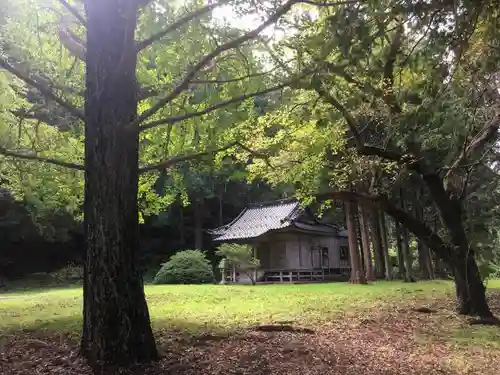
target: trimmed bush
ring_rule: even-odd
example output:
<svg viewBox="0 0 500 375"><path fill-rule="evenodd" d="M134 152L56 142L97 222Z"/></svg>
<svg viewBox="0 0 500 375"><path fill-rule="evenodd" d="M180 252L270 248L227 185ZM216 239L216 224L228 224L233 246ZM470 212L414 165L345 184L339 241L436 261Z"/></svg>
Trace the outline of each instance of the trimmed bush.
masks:
<svg viewBox="0 0 500 375"><path fill-rule="evenodd" d="M82 281L84 276L83 273L83 267L75 265L69 265L57 271L51 273L50 275L53 281L58 284L67 284L78 283Z"/></svg>
<svg viewBox="0 0 500 375"><path fill-rule="evenodd" d="M163 263L161 268L156 275L153 281L154 284L191 284L214 283L214 277L212 267L210 263L203 252L198 250L186 250L177 253L171 257L169 261L165 263Z"/></svg>

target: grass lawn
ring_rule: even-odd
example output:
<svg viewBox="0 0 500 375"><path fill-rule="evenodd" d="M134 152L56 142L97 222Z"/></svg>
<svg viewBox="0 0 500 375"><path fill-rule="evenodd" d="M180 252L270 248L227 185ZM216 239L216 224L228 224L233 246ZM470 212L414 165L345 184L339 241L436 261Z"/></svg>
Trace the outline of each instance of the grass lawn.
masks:
<svg viewBox="0 0 500 375"><path fill-rule="evenodd" d="M401 301L414 301L430 299L443 296L452 289L449 282L426 282L407 284L395 282L380 282L373 285L365 286L342 283L240 286L216 285L176 285L162 286L150 285L146 286L146 293L152 321L154 328L160 330L164 327L194 330L230 330L254 324L264 324L280 321L300 321L308 323L327 321L341 313L378 309L385 305ZM82 290L78 287L11 294L0 300L0 331L51 330L68 333L79 333L82 307Z"/></svg>
<svg viewBox="0 0 500 375"><path fill-rule="evenodd" d="M146 291L152 322L159 345L171 347L174 336L193 339L203 334L241 336L251 326L291 321L294 325L321 330L321 334L313 340L316 344L325 339L325 350L331 350L332 343L344 342L342 348L349 348L352 342L370 340L361 345L387 342L388 348L400 338L403 342L396 346L407 345L411 340L411 354L430 347L433 354L439 348L446 352L448 370L458 368L457 374L468 373L471 364L463 359L462 353L473 350L481 352L480 358L489 358L490 352L500 350L500 330L496 327L472 327L453 313L453 283L442 281L407 283L395 282L380 282L370 285L354 285L343 283L241 286L206 285L194 286L147 286ZM0 332L10 337L19 334L47 337L58 335L69 336L70 341L78 337L81 323L82 297L81 287L6 294L0 300ZM230 355L231 349L224 347L225 342L210 345L200 356L217 346L222 355ZM434 314L415 313L412 308L427 306L437 310ZM494 280L487 283L490 290L500 289L500 280ZM286 344L269 341L269 345L278 345L282 349ZM271 338L266 336L256 340L262 343ZM386 355L380 351L383 346L377 348L377 356ZM499 307L495 298L493 304L495 309ZM483 372L488 374L486 367L482 367ZM302 345L309 339L301 339ZM204 369L207 374L216 373ZM287 368L288 373L295 373ZM319 344L314 345L316 351Z"/></svg>

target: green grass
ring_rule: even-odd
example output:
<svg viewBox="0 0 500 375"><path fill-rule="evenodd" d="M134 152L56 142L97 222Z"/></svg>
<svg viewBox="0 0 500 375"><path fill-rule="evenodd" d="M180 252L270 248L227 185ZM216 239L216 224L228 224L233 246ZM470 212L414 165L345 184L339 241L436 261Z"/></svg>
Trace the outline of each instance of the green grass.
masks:
<svg viewBox="0 0 500 375"><path fill-rule="evenodd" d="M146 291L153 327L158 330L165 328L193 331L207 330L232 330L254 324L293 320L311 323L325 321L342 312L358 311L362 309L375 309L385 304L410 299L423 299L442 295L451 290L451 283L435 281L406 284L395 282L381 282L367 286L338 283L286 285L234 286L212 285L203 285L147 286ZM11 332L29 330L52 330L69 334L78 333L81 321L82 301L82 290L78 287L29 292L25 291L3 295L9 298L0 299L0 331Z"/></svg>
<svg viewBox="0 0 500 375"><path fill-rule="evenodd" d="M146 286L146 292L153 328L158 332L168 329L178 331L191 335L206 331L229 332L255 324L265 324L282 321L292 321L308 325L312 325L331 320L339 315L377 312L389 306L406 306L412 303L424 304L453 292L452 282L434 281L408 284L397 282L380 282L370 285L354 285L346 283L327 283L321 284L237 286L211 285L198 285ZM79 335L81 325L82 289L76 286L64 289L59 288L46 290L20 291L2 295L7 298L0 299L0 332L11 333L26 331L35 331L39 333L55 333L73 336ZM481 342L488 342L492 345L500 345L500 335L497 328L481 327L458 329L450 326L435 337L445 335L459 345L471 339ZM488 288L500 288L500 280L489 281Z"/></svg>

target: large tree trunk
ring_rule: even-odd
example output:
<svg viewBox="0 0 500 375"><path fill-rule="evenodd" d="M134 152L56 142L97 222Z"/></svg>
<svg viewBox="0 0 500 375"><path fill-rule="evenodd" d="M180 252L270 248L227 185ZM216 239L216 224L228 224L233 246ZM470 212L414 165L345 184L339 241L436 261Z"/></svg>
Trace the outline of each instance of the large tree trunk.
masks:
<svg viewBox="0 0 500 375"><path fill-rule="evenodd" d="M434 275L430 253L428 247L421 241L417 241L417 248L419 256L419 263L421 271L421 278L426 280L433 279Z"/></svg>
<svg viewBox="0 0 500 375"><path fill-rule="evenodd" d="M458 310L459 314L485 317L489 318L494 317L488 305L485 293L485 287L482 281L477 264L475 260L474 253L465 249L457 259L451 261L455 281L456 293L458 304Z"/></svg>
<svg viewBox="0 0 500 375"><path fill-rule="evenodd" d="M437 278L441 277L445 277L445 270L444 263L441 258L436 255L438 254L431 254L431 263L433 260L434 264L434 277ZM433 225L433 229L435 233L438 233L438 220L434 218Z"/></svg>
<svg viewBox="0 0 500 375"><path fill-rule="evenodd" d="M361 234L363 253L363 257L365 269L365 277L367 281L375 281L370 245L370 238L368 224L369 220L367 216L366 208L359 204L359 218Z"/></svg>
<svg viewBox="0 0 500 375"><path fill-rule="evenodd" d="M409 282L413 281L412 274L412 260L410 250L410 239L409 232L405 225L400 228L401 232L401 237L402 253L404 264L405 271L404 278L405 282ZM406 204L403 192L403 188L400 188L400 201L401 207L404 211L406 208Z"/></svg>
<svg viewBox="0 0 500 375"><path fill-rule="evenodd" d="M380 228L379 221L379 213L375 210L371 210L369 217L370 228L372 235L373 250L374 254L375 266L375 277L380 279L384 278L385 270L385 266L383 256L383 247Z"/></svg>
<svg viewBox="0 0 500 375"><path fill-rule="evenodd" d="M405 277L405 269L403 251L404 253L403 246L403 245L401 225L398 221L395 221L395 229L396 247L397 253L398 273L398 277L402 279L406 278Z"/></svg>
<svg viewBox="0 0 500 375"><path fill-rule="evenodd" d="M361 264L360 256L358 246L357 237L357 233L354 202L349 201L344 202L344 203L348 234L348 238L350 258L351 272L350 282L355 283L366 283L363 270Z"/></svg>
<svg viewBox="0 0 500 375"><path fill-rule="evenodd" d="M402 252L404 264L405 271L404 275L404 279L407 283L413 281L412 272L412 260L410 252L410 245L409 243L410 239L408 230L405 226L401 228L402 238Z"/></svg>
<svg viewBox="0 0 500 375"><path fill-rule="evenodd" d="M137 251L139 242L137 197L138 187L138 131L129 125L136 119L137 103L136 61L134 34L137 14L137 1L113 0L86 0L85 5L87 17L87 39L85 111L86 115L85 138L85 187L84 220L86 248L84 289L83 328L81 347L82 354L93 362L119 364L149 361L158 358L152 331L140 272L138 268Z"/></svg>
<svg viewBox="0 0 500 375"><path fill-rule="evenodd" d="M417 248L421 278L427 280L433 278L433 273L431 260L429 250L427 246L423 242L423 241L417 238ZM416 218L424 223L424 214L422 205L420 202L420 198L423 197L423 190L415 194L413 203L414 213Z"/></svg>
<svg viewBox="0 0 500 375"><path fill-rule="evenodd" d="M387 225L385 214L383 211L380 211L380 226L382 242L382 247L385 270L385 280L392 280L392 266L389 255L389 245Z"/></svg>
<svg viewBox="0 0 500 375"><path fill-rule="evenodd" d="M437 208L449 234L451 242L447 247L436 234L428 230L416 230L415 221L411 224L412 220L408 220L408 224L413 225L415 234L419 233L420 239L433 249L437 259L445 261L452 270L455 282L459 313L467 315L477 315L488 318L493 317L487 302L485 290L475 258L475 252L470 248L463 221L461 201L450 198L450 193L445 191L442 179L436 174L428 173L422 175ZM437 237L440 241L429 241L431 236Z"/></svg>

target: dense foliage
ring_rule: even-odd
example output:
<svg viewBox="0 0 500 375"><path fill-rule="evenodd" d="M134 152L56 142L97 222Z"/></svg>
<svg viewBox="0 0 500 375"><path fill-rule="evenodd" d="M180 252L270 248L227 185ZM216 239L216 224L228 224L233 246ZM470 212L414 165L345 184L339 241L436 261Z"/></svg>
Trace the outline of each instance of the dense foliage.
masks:
<svg viewBox="0 0 500 375"><path fill-rule="evenodd" d="M260 260L255 257L254 254L253 247L249 245L225 243L218 246L217 255L223 258L219 264L219 268L227 269L236 268L241 272L245 273L249 277L254 285L256 281L254 275L254 271L258 269L260 265Z"/></svg>
<svg viewBox="0 0 500 375"><path fill-rule="evenodd" d="M31 213L32 221L45 230L50 218L72 217L68 222L83 222L86 250L83 353L106 362L149 360L157 357L138 270L139 221L150 228L166 225L178 232L180 245L192 240L194 248L204 248L204 230L217 216L219 225L225 221L224 200L236 210L245 205L235 192L257 201L267 196L296 195L308 202L343 201L352 238L357 237L356 221L362 222L361 237L381 249L382 228L393 228L398 250L398 269L411 281L410 231L416 239L420 266L431 249L434 263L444 262L455 278L461 313L491 316L483 289L483 278L498 267L498 218L499 208L498 169L500 14L496 1L413 1L385 0L325 2L307 1L223 1L219 3L121 0L100 1L20 0L12 4L0 3L0 68L0 125L0 183ZM203 269L201 280L214 279L202 264L208 263L201 252L192 251L179 256L179 267L190 271L189 256ZM166 263L158 275L158 282L194 282L194 274L181 275ZM231 12L234 23L215 16L215 8ZM361 281L364 270L355 263L352 281ZM184 216L189 211L192 237L185 231ZM359 257L356 240L351 242L351 257ZM117 310L119 324L106 324ZM246 26L242 16L256 18ZM393 222L379 226L387 215Z"/></svg>
<svg viewBox="0 0 500 375"><path fill-rule="evenodd" d="M199 250L185 250L175 254L165 263L163 263L161 268L156 275L153 281L154 284L193 284L214 283L214 277L212 267L205 254Z"/></svg>

